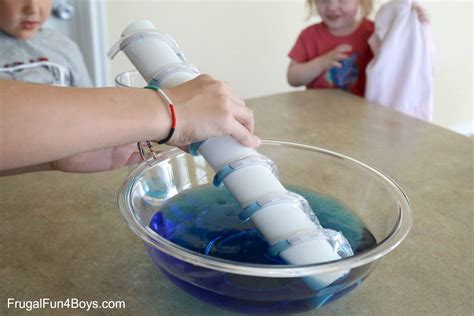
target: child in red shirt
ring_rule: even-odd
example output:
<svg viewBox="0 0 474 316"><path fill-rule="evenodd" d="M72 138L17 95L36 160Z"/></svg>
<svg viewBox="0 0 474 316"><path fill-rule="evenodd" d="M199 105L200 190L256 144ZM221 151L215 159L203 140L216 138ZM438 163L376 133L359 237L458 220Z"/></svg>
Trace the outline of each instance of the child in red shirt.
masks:
<svg viewBox="0 0 474 316"><path fill-rule="evenodd" d="M304 85L308 88L339 88L358 95L363 96L365 89L365 68L373 56L368 40L374 31L374 23L365 17L371 12L373 5L373 0L307 0L312 13L316 10L323 22L309 26L302 31L289 54L291 62L288 68L287 76L289 84L293 86L300 86Z"/></svg>
<svg viewBox="0 0 474 316"><path fill-rule="evenodd" d="M374 23L366 18L373 9L373 0L306 0L311 13L317 13L321 17L322 22L309 26L301 32L294 46L288 55L292 59L288 67L287 76L289 84L296 87L304 85L309 89L314 88L339 88L360 96L364 96L366 77L366 67L374 56L368 42L374 31ZM430 23L423 7L414 1L413 6L421 22Z"/></svg>

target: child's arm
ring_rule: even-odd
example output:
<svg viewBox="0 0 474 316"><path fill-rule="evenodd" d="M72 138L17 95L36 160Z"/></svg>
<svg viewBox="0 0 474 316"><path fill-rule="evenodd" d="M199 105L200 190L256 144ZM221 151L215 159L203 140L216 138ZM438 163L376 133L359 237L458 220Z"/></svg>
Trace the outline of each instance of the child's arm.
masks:
<svg viewBox="0 0 474 316"><path fill-rule="evenodd" d="M0 128L0 170L43 164L81 153L110 148L143 140L164 139L168 134L172 123L168 105L163 102L155 91L135 88L105 88L95 89L67 88L25 83L7 80L0 80L0 110L2 121ZM253 115L250 109L246 107L245 102L233 93L229 85L223 82L214 80L209 76L203 75L182 85L164 90L175 104L177 123L176 131L168 144L176 146L184 146L193 142L221 135L231 135L245 146L256 147L259 143L259 138L253 135Z"/></svg>
<svg viewBox="0 0 474 316"><path fill-rule="evenodd" d="M287 80L290 85L296 87L309 84L326 70L332 67L342 67L340 61L349 57L348 53L353 49L349 44L342 44L331 51L323 55L317 57L305 63L298 63L292 60L287 71Z"/></svg>
<svg viewBox="0 0 474 316"><path fill-rule="evenodd" d="M22 167L0 171L0 176L6 176L43 171L50 171L54 170L66 172L87 173L96 172L116 169L125 166L138 163L142 161L136 142L131 144L118 146L75 155L50 162L30 166Z"/></svg>

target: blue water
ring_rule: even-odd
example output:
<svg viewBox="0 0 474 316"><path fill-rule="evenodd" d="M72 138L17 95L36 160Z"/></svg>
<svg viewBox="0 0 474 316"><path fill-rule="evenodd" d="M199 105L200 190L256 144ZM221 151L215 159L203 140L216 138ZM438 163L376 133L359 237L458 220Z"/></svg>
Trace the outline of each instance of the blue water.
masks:
<svg viewBox="0 0 474 316"><path fill-rule="evenodd" d="M243 222L239 220L240 207L225 187L218 188L207 185L185 191L165 202L154 215L150 223L150 228L171 242L198 253L208 256L245 263L280 265L286 264L278 257L274 258L267 255L268 245L251 221ZM259 313L279 313L298 312L319 307L342 296L357 286L370 271L370 266L354 269L346 276L322 290L316 291L307 286L303 278L276 279L251 277L225 273L211 273L208 269L197 267L166 255L148 246L148 251L155 262L172 281L190 293L208 302L233 311ZM303 196L307 200L323 227L342 232L349 242L355 254L376 246L376 240L358 217L341 203L334 199L297 186L285 185L287 189Z"/></svg>

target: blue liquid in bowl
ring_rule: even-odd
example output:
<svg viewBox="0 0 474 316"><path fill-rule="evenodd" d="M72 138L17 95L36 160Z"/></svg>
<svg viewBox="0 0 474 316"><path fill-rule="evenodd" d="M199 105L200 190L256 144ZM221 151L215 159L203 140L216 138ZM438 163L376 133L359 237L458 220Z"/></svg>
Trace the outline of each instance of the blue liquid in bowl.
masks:
<svg viewBox="0 0 474 316"><path fill-rule="evenodd" d="M168 255L149 245L145 245L152 259L171 281L191 294L207 302L229 310L247 313L293 313L318 308L345 295L361 283L374 267L373 263L352 269L347 275L335 281L324 289L314 290L305 283L304 277L284 278L256 277L218 271L193 265ZM226 189L206 185L187 190L168 200L161 206L150 222L150 228L164 238L178 245L203 255L244 263L276 265L287 264L279 258L273 258L267 255L268 244L251 221L243 222L239 220L240 206ZM323 227L342 232L349 242L355 254L376 246L376 240L358 217L345 206L333 198L321 195L298 186L285 185L286 189L297 193L306 198Z"/></svg>

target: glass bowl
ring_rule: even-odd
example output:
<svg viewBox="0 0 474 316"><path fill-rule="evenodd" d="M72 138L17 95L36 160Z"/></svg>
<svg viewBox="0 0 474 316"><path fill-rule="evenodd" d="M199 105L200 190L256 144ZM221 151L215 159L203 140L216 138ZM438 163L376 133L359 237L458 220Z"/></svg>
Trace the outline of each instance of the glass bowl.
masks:
<svg viewBox="0 0 474 316"><path fill-rule="evenodd" d="M129 70L131 71L126 71L116 75L115 80L115 86L118 87L134 87L141 88L146 87L147 83L137 70Z"/></svg>
<svg viewBox="0 0 474 316"><path fill-rule="evenodd" d="M158 159L150 166L143 164L136 168L126 179L118 194L118 202L121 212L129 226L142 240L149 255L154 263L174 284L201 300L228 310L247 313L294 313L319 308L343 296L358 286L371 272L379 259L398 246L407 235L411 227L412 217L408 199L402 190L392 179L375 169L349 157L316 147L282 141L265 140L257 151L273 160L278 167L280 181L289 188L315 193L350 210L356 220L364 224L374 242L369 247L337 261L305 265L289 265L276 258L269 258L265 252L268 246L250 221L243 223L238 219L238 205L229 200L233 198L222 187L209 202L223 208L221 212L212 212L210 207L197 206L201 201L196 202L196 209L190 208L188 213L176 215L183 210L171 202L192 192L204 192L211 190L214 173L201 156L194 157L176 148L159 154ZM315 290L309 286L307 280L342 271L349 271L346 275L324 288ZM233 240L236 251L227 253L229 240ZM340 223L334 217L335 230ZM258 254L251 258L250 253Z"/></svg>

